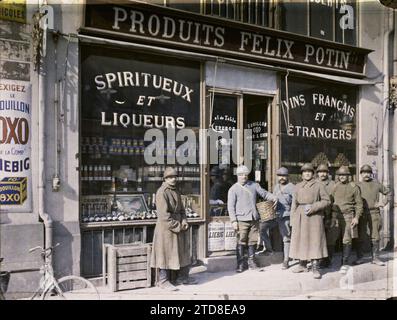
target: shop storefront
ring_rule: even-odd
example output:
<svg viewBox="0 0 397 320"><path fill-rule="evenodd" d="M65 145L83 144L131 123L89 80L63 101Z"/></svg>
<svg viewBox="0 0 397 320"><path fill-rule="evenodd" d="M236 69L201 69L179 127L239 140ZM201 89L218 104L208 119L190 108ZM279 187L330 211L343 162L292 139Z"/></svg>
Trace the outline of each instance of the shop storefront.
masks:
<svg viewBox="0 0 397 320"><path fill-rule="evenodd" d="M272 190L277 168L281 165L289 167L292 182L299 181L299 167L305 162L330 164L332 177L340 165L348 165L356 171L357 115L358 87L339 83L354 77L363 77L365 60L368 50L241 24L140 3L129 5L86 5L85 24L80 31L80 71L81 75L80 136L80 222L82 237L82 274L89 277L100 275L102 268L102 246L106 243L122 243L151 242L156 218L154 195L162 182L162 173L167 165L175 166L180 174L179 185L191 225L191 251L194 263L204 258L235 253L236 239L227 214L227 190L235 181L235 168L249 154L250 179L259 182L265 189ZM184 129L193 132L193 138L175 139ZM335 81L320 80L322 71L334 74ZM148 132L160 134L164 140L148 139ZM314 71L311 76L299 76L299 69ZM199 139L202 130L207 130L205 139ZM216 150L216 161L212 161L211 150ZM148 152L157 159L152 162L148 161ZM216 140L210 140L209 135L216 135ZM246 136L244 129L251 130Z"/></svg>
<svg viewBox="0 0 397 320"><path fill-rule="evenodd" d="M82 263L82 273L88 276L98 275L102 269L102 247L104 243L121 244L152 241L156 215L155 194L162 182L162 174L167 165L175 166L179 174L179 187L183 192L183 199L189 221L194 225L190 230L193 243L197 243L198 226L203 219L201 192L201 172L196 145L183 140L176 142L175 137L182 128L198 136L200 125L200 63L171 58L163 59L158 56L143 55L131 51L108 47L81 45L82 93L80 134L81 156L81 217L83 258ZM151 131L159 138L151 142L147 137ZM197 259L197 247L192 247L193 258ZM153 149L153 164L149 155L144 152ZM182 159L192 160L182 164L178 162Z"/></svg>

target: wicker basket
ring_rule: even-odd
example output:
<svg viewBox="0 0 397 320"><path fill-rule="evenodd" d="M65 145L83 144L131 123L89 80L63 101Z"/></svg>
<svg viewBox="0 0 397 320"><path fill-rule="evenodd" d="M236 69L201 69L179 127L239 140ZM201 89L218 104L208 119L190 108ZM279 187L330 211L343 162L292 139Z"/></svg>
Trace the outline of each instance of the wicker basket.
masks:
<svg viewBox="0 0 397 320"><path fill-rule="evenodd" d="M276 218L276 213L273 207L274 203L273 201L264 201L262 202L258 202L256 205L258 212L260 216L261 221L267 221L272 220Z"/></svg>

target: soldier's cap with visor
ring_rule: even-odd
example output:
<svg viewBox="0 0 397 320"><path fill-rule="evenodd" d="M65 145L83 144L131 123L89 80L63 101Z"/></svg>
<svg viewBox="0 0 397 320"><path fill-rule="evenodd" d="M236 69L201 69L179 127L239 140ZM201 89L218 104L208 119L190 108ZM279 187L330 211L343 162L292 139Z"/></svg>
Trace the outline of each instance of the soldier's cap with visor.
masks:
<svg viewBox="0 0 397 320"><path fill-rule="evenodd" d="M360 169L360 173L364 172L368 172L372 174L373 173L372 168L372 167L367 164L363 165Z"/></svg>
<svg viewBox="0 0 397 320"><path fill-rule="evenodd" d="M336 172L336 174L340 176L343 175L351 175L351 173L348 167L346 166L341 166Z"/></svg>
<svg viewBox="0 0 397 320"><path fill-rule="evenodd" d="M314 173L315 171L313 165L310 163L305 163L301 168L301 172L308 171L312 171Z"/></svg>
<svg viewBox="0 0 397 320"><path fill-rule="evenodd" d="M284 167L281 167L277 170L276 175L279 176L288 176L289 172L288 174L288 169Z"/></svg>
<svg viewBox="0 0 397 320"><path fill-rule="evenodd" d="M320 164L317 168L316 172L317 171L318 172L329 172L329 169L327 165L325 164Z"/></svg>
<svg viewBox="0 0 397 320"><path fill-rule="evenodd" d="M167 167L164 172L163 177L165 180L168 177L177 177L178 175L177 171L173 168L171 167Z"/></svg>
<svg viewBox="0 0 397 320"><path fill-rule="evenodd" d="M238 167L236 171L236 174L237 176L242 175L248 175L250 171L251 170L247 169L249 168L243 165L242 165Z"/></svg>

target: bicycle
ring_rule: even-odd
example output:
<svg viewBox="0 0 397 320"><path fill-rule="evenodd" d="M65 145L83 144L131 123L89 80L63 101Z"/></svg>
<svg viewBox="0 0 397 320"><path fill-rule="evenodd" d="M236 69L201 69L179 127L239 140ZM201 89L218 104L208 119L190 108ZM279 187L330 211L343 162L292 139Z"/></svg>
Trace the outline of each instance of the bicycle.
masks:
<svg viewBox="0 0 397 320"><path fill-rule="evenodd" d="M1 271L0 274L0 300L5 300L5 294L7 291L8 285L10 278L10 272L6 271ZM1 264L4 258L0 258L0 266Z"/></svg>
<svg viewBox="0 0 397 320"><path fill-rule="evenodd" d="M54 248L60 245L57 243L56 245L45 249L43 247L39 246L32 248L28 251L31 253L37 250L41 250L41 257L43 261L43 266L39 269L42 276L37 290L30 298L30 300L37 298L42 300L47 299L56 299L57 297L62 299L77 298L88 294L89 298L95 300L99 299L99 293L95 286L89 281L79 276L71 275L62 277L57 280L54 275L54 271L52 266L48 261L52 254Z"/></svg>

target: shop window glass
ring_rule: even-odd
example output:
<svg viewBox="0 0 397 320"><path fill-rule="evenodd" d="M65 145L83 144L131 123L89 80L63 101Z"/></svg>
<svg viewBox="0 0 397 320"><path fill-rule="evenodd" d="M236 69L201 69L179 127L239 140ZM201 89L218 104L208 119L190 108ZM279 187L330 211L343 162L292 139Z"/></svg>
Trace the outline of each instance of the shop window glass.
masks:
<svg viewBox="0 0 397 320"><path fill-rule="evenodd" d="M311 162L316 166L322 163L328 164L330 168L330 174L335 178L335 171L342 165L350 166L353 175L355 171L356 161L356 117L357 111L356 106L357 90L353 87L345 85L339 85L288 77L288 100L287 98L285 81L282 81L280 112L281 130L281 165L287 167L291 173L290 178L293 183L300 181L300 167L306 162Z"/></svg>
<svg viewBox="0 0 397 320"><path fill-rule="evenodd" d="M307 31L308 23L308 5L306 0L297 1L295 0L282 0L279 5L280 28L285 31L306 35L308 34L308 29Z"/></svg>
<svg viewBox="0 0 397 320"><path fill-rule="evenodd" d="M268 15L269 17L269 0L240 0L242 1L234 0L206 0L204 8L205 8L205 14L217 16L251 24L263 26L268 26L269 22Z"/></svg>
<svg viewBox="0 0 397 320"><path fill-rule="evenodd" d="M107 48L91 46L82 46L81 156L81 192L82 196L81 215L83 223L105 223L114 221L133 222L134 220L155 221L155 193L162 183L162 174L167 165L175 167L179 174L179 185L189 217L198 219L200 212L200 169L198 161L198 137L200 113L200 65L179 60L167 59ZM164 141L153 138L149 141L144 141L144 136L148 129L157 129L161 131ZM158 157L156 163L148 163L144 157L145 148L151 145L157 148L151 154ZM183 129L188 129L194 140L181 137L180 141L174 141L173 132L177 135ZM115 234L115 244L123 241L121 235ZM181 163L181 158L188 163Z"/></svg>
<svg viewBox="0 0 397 320"><path fill-rule="evenodd" d="M210 129L214 135L218 135L216 147L218 155L218 163L210 165L210 192L209 196L210 210L210 216L228 216L227 209L227 196L229 188L236 182L236 178L234 174L235 165L233 159L232 149L233 141L233 131L237 129L237 97L218 94L213 95L212 115ZM225 132L225 136L221 135Z"/></svg>
<svg viewBox="0 0 397 320"><path fill-rule="evenodd" d="M187 11L198 13L200 13L200 0L166 0L166 5L169 7L182 10Z"/></svg>
<svg viewBox="0 0 397 320"><path fill-rule="evenodd" d="M254 95L244 95L244 129L252 130L252 135L246 137L248 140L252 141L252 169L249 178L251 181L255 181L268 191L269 179L267 172L268 148L268 106L269 102L268 98Z"/></svg>
<svg viewBox="0 0 397 320"><path fill-rule="evenodd" d="M310 6L310 36L323 39L333 41L333 20L334 4L332 0L328 1L320 0L310 0L309 4Z"/></svg>

